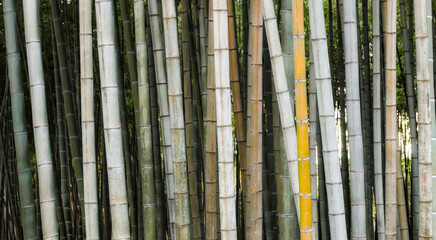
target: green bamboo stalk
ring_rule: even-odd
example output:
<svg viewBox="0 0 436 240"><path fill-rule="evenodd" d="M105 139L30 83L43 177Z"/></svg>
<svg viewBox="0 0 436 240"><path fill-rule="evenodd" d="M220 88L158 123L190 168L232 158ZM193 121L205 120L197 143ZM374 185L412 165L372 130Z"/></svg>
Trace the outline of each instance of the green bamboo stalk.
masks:
<svg viewBox="0 0 436 240"><path fill-rule="evenodd" d="M56 37L56 43L58 55L58 61L60 69L60 73L63 97L64 109L66 120L69 140L76 178L77 183L78 185L82 211L85 211L84 206L84 196L83 175L82 156L80 142L77 131L78 131L78 125L74 105L75 105L72 92L71 81L69 74L65 41L62 28L62 20L60 16L58 1L50 1L52 19ZM82 220L85 221L85 214L82 214Z"/></svg>
<svg viewBox="0 0 436 240"><path fill-rule="evenodd" d="M157 100L158 92L157 94L156 83L153 51L151 39L151 30L148 22L146 22L147 36L147 56L149 80L150 84L151 118L152 129L153 139L152 138L153 146L153 152L154 172L155 180L156 212L156 225L158 226L156 235L158 239L163 239L165 235L166 229L166 211L164 203L165 199L165 196L162 177L162 168L161 151L160 144L159 127L159 123L158 119L159 112ZM148 12L145 13L148 15Z"/></svg>
<svg viewBox="0 0 436 240"><path fill-rule="evenodd" d="M98 201L97 188L97 168L96 159L95 138L94 134L95 130L94 114L94 91L93 68L92 30L92 3L89 1L79 1L80 15L80 65L81 90L80 94L81 98L82 145L83 153L83 159L84 181L86 182L84 194L85 209L86 227L86 239L99 239Z"/></svg>
<svg viewBox="0 0 436 240"><path fill-rule="evenodd" d="M55 206L55 192L53 166L49 137L49 133L45 89L42 61L41 42L39 25L39 2L36 0L27 0L23 2L23 9L25 33L26 44L29 75L29 83L31 96L33 125L37 166L39 174L38 174L40 202L42 226L42 230L44 239L58 239L59 235L57 227L56 211Z"/></svg>
<svg viewBox="0 0 436 240"><path fill-rule="evenodd" d="M191 210L189 202L186 156L186 144L183 113L182 80L181 82L180 59L178 47L176 8L174 1L162 1L162 8L164 23L165 49L168 81L168 89L171 135L173 145L172 147L174 170L174 196L177 204L175 204L176 220L176 239L191 239L193 235L192 230L192 221Z"/></svg>
<svg viewBox="0 0 436 240"><path fill-rule="evenodd" d="M186 141L186 145L188 168L188 174L190 202L191 206L193 225L193 236L195 240L201 238L201 230L198 193L197 192L197 179L195 163L195 152L193 134L194 136L193 119L194 111L193 107L191 71L191 62L197 61L194 59L191 61L190 51L193 46L190 42L190 19L188 10L189 8L189 4L188 0L183 0L181 8L182 22L182 45L183 55L182 53L183 61L183 89L184 105L185 109L184 113L185 119ZM192 76L196 76L196 74L192 74Z"/></svg>
<svg viewBox="0 0 436 240"><path fill-rule="evenodd" d="M114 10L112 1L103 1L99 0L95 2L97 25L97 34L99 53L101 84L103 118L107 163L109 190L109 199L111 206L112 233L114 239L130 239L130 235L127 199L126 178L122 145L122 133L120 115L120 107L117 68L117 60L115 50L115 22L113 16Z"/></svg>
<svg viewBox="0 0 436 240"><path fill-rule="evenodd" d="M175 225L175 217L174 180L173 165L172 140L170 130L170 114L168 100L167 80L165 70L164 48L159 19L159 15L158 4L156 0L150 0L148 3L148 8L152 34L152 40L155 64L156 80L161 121L162 140L166 175L167 195L169 212L170 236L175 239L176 228Z"/></svg>
<svg viewBox="0 0 436 240"><path fill-rule="evenodd" d="M381 112L381 59L380 23L380 0L376 0L372 2L373 28L373 80L372 78L373 84L373 124L374 168L375 194L374 192L375 199L377 228L377 235L378 239L383 240L385 239L385 224L383 187L382 146L382 135Z"/></svg>
<svg viewBox="0 0 436 240"><path fill-rule="evenodd" d="M148 66L146 38L144 1L134 1L135 37L137 60L137 69L139 85L138 87L139 105L139 111L138 118L139 130L138 134L139 146L138 151L140 164L140 168L142 191L142 205L143 217L144 239L156 239L156 213L155 190L153 162L152 132L150 110L150 96L148 72L147 71Z"/></svg>
<svg viewBox="0 0 436 240"><path fill-rule="evenodd" d="M15 150L17 162L17 168L19 184L20 208L20 212L22 219L23 239L37 239L35 203L34 202L32 179L32 175L30 163L27 129L26 130L25 107L23 88L23 82L21 77L20 56L18 46L18 41L16 9L14 1L10 0L3 1L3 11L5 26L6 46L7 56L9 85L10 89L13 125L13 131L15 146Z"/></svg>

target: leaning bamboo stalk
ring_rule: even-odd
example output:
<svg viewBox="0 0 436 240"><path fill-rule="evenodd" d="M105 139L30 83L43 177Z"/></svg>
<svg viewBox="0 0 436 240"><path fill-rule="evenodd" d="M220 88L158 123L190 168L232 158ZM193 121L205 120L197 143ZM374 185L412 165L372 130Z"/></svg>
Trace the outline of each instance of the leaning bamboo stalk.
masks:
<svg viewBox="0 0 436 240"><path fill-rule="evenodd" d="M293 18L293 0L281 0L281 18L283 19L280 30L281 32L281 38L283 59L285 68L286 80L290 95L290 99L292 108L294 109L295 98L294 93L295 86L294 77L294 59ZM300 220L299 194L298 171L298 162L296 157L296 161L288 161L290 166L289 171L290 172L294 199L298 215L298 220Z"/></svg>
<svg viewBox="0 0 436 240"><path fill-rule="evenodd" d="M108 175L110 208L112 224L112 233L114 239L130 239L130 231L128 213L127 199L126 178L122 142L122 134L120 114L120 107L117 68L117 60L115 50L115 23L113 15L114 10L112 1L98 0L95 2L97 25L97 34L99 55L101 83L101 90L103 118L105 143Z"/></svg>
<svg viewBox="0 0 436 240"><path fill-rule="evenodd" d="M385 154L386 160L386 168L385 179L386 183L385 218L391 220L386 222L386 239L396 239L397 214L396 171L396 159L397 137L396 103L396 53L395 49L396 43L396 0L387 0L384 8L382 6L385 23L384 22L385 38L385 57L386 105L386 125L385 129L386 143L386 150Z"/></svg>
<svg viewBox="0 0 436 240"><path fill-rule="evenodd" d="M187 162L188 170L189 192L193 225L193 236L195 240L201 238L201 228L199 206L199 201L197 189L197 178L195 164L195 154L193 134L195 130L193 126L193 117L194 113L192 96L191 63L190 53L192 44L190 44L189 27L190 22L188 8L189 10L189 4L188 0L182 0L182 6L181 10L182 20L182 47L183 55L182 53L183 63L183 93L185 112L184 110L185 122L186 140ZM193 76L197 74L192 74Z"/></svg>
<svg viewBox="0 0 436 240"><path fill-rule="evenodd" d="M373 132L374 170L375 192L374 194L375 198L377 229L377 235L380 240L385 240L385 224L383 187L382 158L382 140L381 109L381 52L380 29L380 0L375 0L372 4L373 26L373 100Z"/></svg>
<svg viewBox="0 0 436 240"><path fill-rule="evenodd" d="M312 211L310 173L309 152L309 138L307 101L306 70L304 32L304 21L303 0L293 0L292 3L293 15L293 33L294 63L295 103L297 137L298 157L299 199L300 197L300 231L301 239L312 239L313 235L312 224Z"/></svg>
<svg viewBox="0 0 436 240"><path fill-rule="evenodd" d="M320 126L322 141L322 145L325 174L325 179L328 197L328 208L330 224L330 231L332 239L347 239L347 234L345 216L341 174L340 175L339 155L337 147L336 124L334 110L330 70L324 18L316 17L324 15L322 0L313 0L309 2L309 17L311 29L311 38L313 50L314 69L315 77Z"/></svg>
<svg viewBox="0 0 436 240"><path fill-rule="evenodd" d="M274 5L271 0L265 0L263 3L264 19L271 59L275 86L280 115L281 124L285 142L286 155L288 160L294 193L297 192L298 186L298 174L295 174L299 169L292 164L297 161L297 141L294 120L293 108L291 104L291 99L287 84L282 52L280 44L274 44L280 42L276 18L275 16ZM295 200L298 212L299 206L299 201L297 197ZM294 188L295 184L297 187Z"/></svg>
<svg viewBox="0 0 436 240"><path fill-rule="evenodd" d="M3 1L3 11L5 26L6 47L7 55L8 73L11 101L13 127L13 133L15 145L15 151L17 163L17 168L19 184L20 208L22 220L23 239L37 239L36 222L36 216L33 192L32 176L28 146L28 135L26 127L24 94L23 93L23 82L21 76L21 72L18 36L17 28L16 7L14 1L10 0Z"/></svg>
<svg viewBox="0 0 436 240"><path fill-rule="evenodd" d="M82 138L83 160L84 182L87 182L84 186L84 192L86 235L86 239L99 239L99 232L98 207L96 159L95 138L94 134L95 130L94 111L94 91L93 68L92 23L92 1L79 1L80 23L80 59L81 95Z"/></svg>
<svg viewBox="0 0 436 240"><path fill-rule="evenodd" d="M177 204L175 204L176 220L176 239L191 239L193 235L191 227L192 222L191 209L189 202L186 156L186 145L183 112L183 99L179 51L178 46L178 35L177 26L176 9L174 0L162 1L162 10L164 22L165 50L168 81L168 90L170 117L172 148L174 171L174 196Z"/></svg>
<svg viewBox="0 0 436 240"><path fill-rule="evenodd" d="M175 218L174 181L172 143L170 128L170 114L168 100L167 78L166 77L165 68L164 49L159 18L158 4L156 0L150 0L148 3L149 16L151 25L152 37L152 42L154 55L156 79L157 88L158 92L159 106L161 121L162 140L164 161L165 161L166 184L169 213L170 235L171 237L175 237Z"/></svg>
<svg viewBox="0 0 436 240"><path fill-rule="evenodd" d="M45 90L44 78L42 60L41 41L39 23L39 2L36 0L25 0L23 3L23 10L25 34L30 89L32 108L32 115L35 147L36 161L38 172L39 191L41 215L42 229L44 239L58 239L59 237L57 226L55 199L55 181L53 165L51 153Z"/></svg>
<svg viewBox="0 0 436 240"><path fill-rule="evenodd" d="M148 73L148 66L147 49L145 23L145 16L144 1L134 1L135 36L135 41L137 58L138 100L138 112L137 117L139 130L138 135L138 155L140 167L140 171L142 192L142 203L144 239L156 239L156 215L155 182L153 163L153 148L150 103L150 91Z"/></svg>
<svg viewBox="0 0 436 240"><path fill-rule="evenodd" d="M217 133L219 184L220 220L220 225L221 237L224 239L237 239L236 218L235 191L234 161L233 160L233 141L228 140L233 139L232 132L232 115L231 106L230 81L229 46L228 23L227 4L227 0L213 0L213 9L214 53L215 74L216 86L216 92L215 96L217 105L216 104Z"/></svg>

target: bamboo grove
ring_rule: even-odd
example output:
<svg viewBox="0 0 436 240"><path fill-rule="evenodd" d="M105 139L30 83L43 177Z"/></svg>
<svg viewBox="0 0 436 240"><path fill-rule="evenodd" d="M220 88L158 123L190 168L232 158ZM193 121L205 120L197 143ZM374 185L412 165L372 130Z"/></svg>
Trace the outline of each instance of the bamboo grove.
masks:
<svg viewBox="0 0 436 240"><path fill-rule="evenodd" d="M0 239L267 239L434 239L436 226L436 204L432 201L436 184L436 105L435 101L436 1L430 0L56 0L1 0L0 43Z"/></svg>

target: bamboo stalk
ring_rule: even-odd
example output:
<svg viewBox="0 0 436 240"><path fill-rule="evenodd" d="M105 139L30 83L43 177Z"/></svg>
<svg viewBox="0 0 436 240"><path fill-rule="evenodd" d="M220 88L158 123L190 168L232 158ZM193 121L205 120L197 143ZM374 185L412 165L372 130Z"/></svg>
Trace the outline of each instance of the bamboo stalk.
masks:
<svg viewBox="0 0 436 240"><path fill-rule="evenodd" d="M99 239L98 201L97 191L96 160L95 138L94 134L95 130L94 115L94 91L93 68L92 30L92 3L89 1L80 1L79 5L80 9L80 60L81 94L82 139L83 159L84 181L86 184L84 187L84 194L86 226L86 239Z"/></svg>
<svg viewBox="0 0 436 240"><path fill-rule="evenodd" d="M347 235L342 187L342 181L340 171L338 151L336 141L337 141L333 100L329 61L324 18L319 18L315 16L324 16L321 0L313 0L309 2L309 18L312 31L310 31L313 50L315 77L320 126L322 140L323 160L325 172L325 179L328 197L328 209L330 224L330 231L332 239L347 239Z"/></svg>
<svg viewBox="0 0 436 240"><path fill-rule="evenodd" d="M178 46L176 9L174 1L162 1L162 8L164 23L165 49L168 81L168 89L170 120L173 159L174 171L174 196L177 204L175 204L176 220L176 239L191 239L193 235L192 230L192 221L191 210L189 202L186 156L186 145L183 112L182 81L181 82L180 60Z"/></svg>
<svg viewBox="0 0 436 240"><path fill-rule="evenodd" d="M163 154L165 163L165 167L167 191L167 196L169 212L170 236L175 238L175 219L174 178L173 165L172 140L170 130L170 114L168 100L167 78L166 77L165 68L164 49L163 42L159 20L159 15L158 4L156 0L150 0L148 3L148 8L152 34L152 41L155 63L156 81L158 93L160 115L161 117L161 126L162 136Z"/></svg>
<svg viewBox="0 0 436 240"><path fill-rule="evenodd" d="M191 208L191 212L193 223L193 236L195 240L201 238L201 230L199 206L197 187L197 178L195 164L194 134L193 121L193 117L194 113L192 96L191 63L190 53L191 51L189 23L189 4L188 0L183 0L182 3L181 13L182 17L182 45L183 55L182 53L183 61L183 89L184 105L185 109L184 113L185 119L186 143L188 170L189 191Z"/></svg>
<svg viewBox="0 0 436 240"><path fill-rule="evenodd" d="M217 134L218 157L219 183L220 221L220 230L222 239L237 239L236 218L235 193L234 165L233 158L233 142L228 139L233 139L232 132L232 120L230 88L230 79L229 48L227 0L214 0L213 5L213 9L214 53L215 72L216 88L216 102L220 104L216 104Z"/></svg>
<svg viewBox="0 0 436 240"><path fill-rule="evenodd" d="M14 1L10 0L3 1L3 11L5 26L7 61L8 66L7 71L10 84L10 88L13 128L13 134L15 145L15 151L17 163L17 168L19 184L20 207L20 213L22 218L23 236L24 239L33 239L37 238L35 205L34 201L32 179L32 173L30 163L28 140L28 135L26 127L24 94L23 93L23 82L21 76L20 56L19 52L17 27L16 8Z"/></svg>
<svg viewBox="0 0 436 240"><path fill-rule="evenodd" d="M46 100L45 87L43 71L42 59L40 30L38 25L39 21L39 2L36 0L27 0L23 2L23 10L26 46L29 76L29 80L32 108L32 115L36 158L38 173L40 204L41 213L42 231L44 239L58 239L59 235L57 227L56 211L55 206L55 181L50 144Z"/></svg>
<svg viewBox="0 0 436 240"><path fill-rule="evenodd" d="M114 239L130 239L130 233L128 213L128 205L125 168L122 143L123 139L121 126L119 93L117 69L117 60L115 50L115 35L116 31L115 27L113 1L98 0L95 2L97 25L97 34L99 55L101 83L100 85L101 89L105 146L106 153L109 189L109 196L112 225L112 233Z"/></svg>
<svg viewBox="0 0 436 240"><path fill-rule="evenodd" d="M148 72L147 46L146 41L145 20L144 1L134 1L135 37L136 52L137 58L138 90L138 105L139 111L137 117L139 129L138 136L139 144L138 149L140 168L142 195L142 206L143 217L144 239L156 239L156 215L155 182L153 163L153 143L150 110L150 96Z"/></svg>
<svg viewBox="0 0 436 240"><path fill-rule="evenodd" d="M313 239L312 220L312 211L310 173L309 152L309 138L307 102L306 72L304 33L304 21L303 0L293 0L292 2L293 16L293 34L294 62L295 66L294 71L295 95L296 127L297 132L298 162L299 193L300 203L300 231L301 239Z"/></svg>
<svg viewBox="0 0 436 240"><path fill-rule="evenodd" d="M386 125L385 129L386 135L386 170L385 175L386 183L385 218L392 220L386 222L386 239L395 239L396 235L396 221L392 221L393 219L397 219L396 180L396 163L397 131L396 108L396 53L395 49L396 43L396 0L389 0L383 3L386 6L382 7L385 23L384 22L385 38L385 58L386 66L385 70L386 78Z"/></svg>
<svg viewBox="0 0 436 240"><path fill-rule="evenodd" d="M401 151L399 143L400 143L398 139L397 141L396 160L396 170L397 170L396 174L397 192L398 214L399 223L400 231L398 232L401 236L401 240L408 240L409 238L409 233L407 217L405 193L404 190L404 183L402 170L401 163Z"/></svg>
<svg viewBox="0 0 436 240"><path fill-rule="evenodd" d="M375 0L372 4L373 26L373 99L373 128L374 164L375 198L377 229L377 235L379 239L384 240L385 238L385 226L384 203L383 174L382 159L382 135L381 112L381 53L380 30L380 0Z"/></svg>
<svg viewBox="0 0 436 240"><path fill-rule="evenodd" d="M294 184L298 186L298 174L293 174L299 170L294 164L297 160L297 152L296 148L297 144L296 134L293 113L293 108L291 104L291 99L287 84L282 52L280 44L273 44L280 42L279 37L277 24L274 9L273 1L267 0L263 2L263 9L264 13L265 27L267 34L268 44L270 51L275 87L277 94L277 98L282 126L282 129L285 141L286 154L290 171L294 194L297 192L298 187L294 188ZM297 208L297 212L300 207L298 198L295 198Z"/></svg>

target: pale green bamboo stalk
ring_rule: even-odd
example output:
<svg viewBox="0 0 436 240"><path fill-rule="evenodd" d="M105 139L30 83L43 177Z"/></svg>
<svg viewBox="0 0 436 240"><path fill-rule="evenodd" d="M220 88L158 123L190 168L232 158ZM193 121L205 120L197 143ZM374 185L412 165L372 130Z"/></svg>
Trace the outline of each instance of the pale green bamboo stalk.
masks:
<svg viewBox="0 0 436 240"><path fill-rule="evenodd" d="M336 122L335 117L332 90L327 41L325 27L324 19L316 16L324 16L324 11L321 0L311 0L309 3L309 17L311 29L311 38L313 50L314 69L319 118L322 141L322 145L325 174L325 179L328 197L328 209L330 224L330 233L332 239L347 239L347 229L346 225L341 175L339 161L339 155L337 147ZM365 222L364 209L363 207L363 222ZM347 11L356 13L352 9ZM360 113L360 109L357 105L358 113ZM354 4L351 4L350 8L353 8ZM364 193L361 187L360 191ZM365 224L362 228L365 229Z"/></svg>
<svg viewBox="0 0 436 240"><path fill-rule="evenodd" d="M361 112L359 94L359 75L358 46L357 39L358 35L356 17L357 12L356 7L356 1L345 1L343 3L342 19L344 32L345 58L345 65L346 85L347 89L346 93L347 105L347 120L348 134L350 149L350 182L351 204L351 237L354 239L362 239L366 238L366 220L365 191L361 190L365 188L364 173L364 160L361 118Z"/></svg>
<svg viewBox="0 0 436 240"><path fill-rule="evenodd" d="M14 1L10 0L3 1L3 11L5 26L6 47L7 55L7 62L8 66L7 71L10 85L11 105L12 110L13 130L17 163L17 168L19 184L20 207L20 212L22 220L23 236L24 239L37 239L36 222L36 216L33 192L32 175L30 163L27 128L26 130L25 107L23 88L23 82L21 76L20 56L19 52L18 31L16 12L16 7Z"/></svg>
<svg viewBox="0 0 436 240"><path fill-rule="evenodd" d="M42 228L44 239L58 239L59 237L57 226L55 203L55 181L53 165L51 153L46 102L45 88L42 61L41 41L39 23L39 4L38 0L25 0L23 3L23 11L27 57L29 76L29 83L31 96L33 125L36 157L38 173L39 190L41 214Z"/></svg>
<svg viewBox="0 0 436 240"><path fill-rule="evenodd" d="M95 138L94 134L95 130L94 111L94 91L93 68L92 16L92 2L82 0L79 2L80 14L79 18L80 26L80 53L81 103L82 139L83 159L84 181L84 191L86 234L86 239L100 239L99 232L98 207L96 159Z"/></svg>
<svg viewBox="0 0 436 240"><path fill-rule="evenodd" d="M176 220L176 239L191 239L193 235L192 230L192 221L191 210L189 201L187 168L186 159L186 144L183 114L183 106L182 87L180 63L180 59L178 45L178 33L176 13L176 9L174 0L162 1L162 10L164 22L165 49L167 73L169 83L168 90L171 130L172 149L174 169L174 196L177 204L175 204Z"/></svg>
<svg viewBox="0 0 436 240"><path fill-rule="evenodd" d="M156 83L153 51L151 39L151 30L148 22L146 22L147 36L147 56L149 80L150 84L151 115L151 119L153 139L153 155L155 183L156 209L156 226L163 226L158 228L156 233L157 239L163 239L166 233L166 224L167 220L166 218L167 216L165 206L165 197L163 181L162 176L162 166L159 130L159 123L158 118L159 118ZM148 17L148 13L146 10L146 18Z"/></svg>
<svg viewBox="0 0 436 240"><path fill-rule="evenodd" d="M229 38L227 4L227 0L213 0L213 11L214 51L215 76L216 84L216 93L215 95L217 104L216 107L217 130L218 163L219 177L218 175L219 183L220 223L220 231L222 239L237 239L237 235L235 195L235 182L233 152L233 142L229 139L233 139L232 128L232 113L230 87Z"/></svg>
<svg viewBox="0 0 436 240"><path fill-rule="evenodd" d="M380 29L380 0L374 0L372 3L373 29L373 80L373 112L372 110L373 118L373 130L374 162L375 200L377 228L377 233L378 239L383 240L385 239L385 226L384 203L383 173L382 159L382 136L381 113L381 52Z"/></svg>
<svg viewBox="0 0 436 240"><path fill-rule="evenodd" d="M103 119L107 165L109 189L109 199L111 206L111 214L113 239L130 239L130 233L128 211L125 167L124 163L120 109L117 67L118 66L115 50L115 36L116 32L115 25L115 20L113 16L114 10L112 1L98 0L95 3L97 26L97 33L100 67Z"/></svg>
<svg viewBox="0 0 436 240"><path fill-rule="evenodd" d="M149 81L147 68L148 68L147 50L145 24L145 17L144 0L134 1L135 36L136 53L137 57L138 89L138 94L139 112L137 116L138 118L138 150L140 169L142 192L142 207L143 217L144 239L156 239L156 206L153 161L152 131L150 111L150 98Z"/></svg>
<svg viewBox="0 0 436 240"><path fill-rule="evenodd" d="M155 65L156 81L158 93L159 105L161 120L162 141L163 149L163 154L165 163L167 200L168 200L169 221L170 229L170 237L175 239L175 230L176 232L175 223L175 218L174 179L173 165L172 140L170 130L170 114L168 100L168 96L167 81L165 69L164 49L159 18L158 4L156 0L148 0L148 8L152 34L151 33Z"/></svg>

